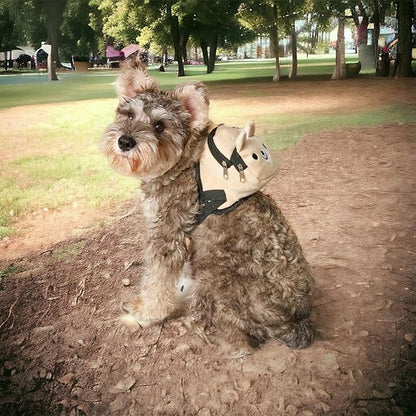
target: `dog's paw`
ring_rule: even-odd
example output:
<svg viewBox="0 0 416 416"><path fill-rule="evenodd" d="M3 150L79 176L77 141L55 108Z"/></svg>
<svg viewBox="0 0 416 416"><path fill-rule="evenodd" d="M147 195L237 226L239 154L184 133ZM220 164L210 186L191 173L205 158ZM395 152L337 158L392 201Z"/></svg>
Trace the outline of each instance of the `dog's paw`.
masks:
<svg viewBox="0 0 416 416"><path fill-rule="evenodd" d="M252 355L254 352L253 348L242 346L241 347L235 348L229 348L225 350L225 358L232 359L238 359L243 358L248 355Z"/></svg>
<svg viewBox="0 0 416 416"><path fill-rule="evenodd" d="M146 314L143 309L141 300L137 299L132 305L122 305L122 310L127 313L120 318L121 322L127 326L131 327L135 327L140 326L141 328L145 328L163 321L166 317L166 315L158 314Z"/></svg>
<svg viewBox="0 0 416 416"><path fill-rule="evenodd" d="M152 325L162 321L164 319L153 319L138 317L131 313L128 313L121 316L120 321L125 325L129 327L137 327L146 328Z"/></svg>

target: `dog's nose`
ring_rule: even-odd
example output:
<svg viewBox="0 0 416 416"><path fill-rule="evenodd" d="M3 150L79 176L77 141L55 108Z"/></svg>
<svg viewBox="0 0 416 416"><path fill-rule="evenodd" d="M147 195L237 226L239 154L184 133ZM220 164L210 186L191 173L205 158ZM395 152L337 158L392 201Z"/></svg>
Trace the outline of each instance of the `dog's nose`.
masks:
<svg viewBox="0 0 416 416"><path fill-rule="evenodd" d="M134 138L130 136L123 135L119 137L118 141L118 145L121 150L125 152L126 152L134 148L136 145L137 144Z"/></svg>

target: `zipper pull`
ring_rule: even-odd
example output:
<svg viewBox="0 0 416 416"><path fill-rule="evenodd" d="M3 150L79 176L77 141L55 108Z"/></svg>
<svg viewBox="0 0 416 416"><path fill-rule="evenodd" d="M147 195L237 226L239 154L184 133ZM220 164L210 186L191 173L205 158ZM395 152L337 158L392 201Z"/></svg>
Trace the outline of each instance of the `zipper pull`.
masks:
<svg viewBox="0 0 416 416"><path fill-rule="evenodd" d="M240 182L245 183L245 179L244 170L243 166L240 164L239 163L237 167L240 174Z"/></svg>
<svg viewBox="0 0 416 416"><path fill-rule="evenodd" d="M225 161L221 161L223 162L221 163L223 168L223 177L224 179L228 179L228 170L227 163Z"/></svg>

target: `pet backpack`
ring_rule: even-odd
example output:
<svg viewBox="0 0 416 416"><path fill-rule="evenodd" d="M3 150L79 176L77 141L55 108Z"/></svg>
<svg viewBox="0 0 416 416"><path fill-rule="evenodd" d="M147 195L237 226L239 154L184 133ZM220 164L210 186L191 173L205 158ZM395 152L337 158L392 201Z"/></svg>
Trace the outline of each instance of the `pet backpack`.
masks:
<svg viewBox="0 0 416 416"><path fill-rule="evenodd" d="M276 159L263 143L254 134L255 127L253 122L248 122L243 129L223 125L219 125L209 133L202 155L196 166L197 177L199 192L200 211L197 217L197 223L201 223L211 213L219 215L229 212L235 208L251 195L258 191L276 175L278 167Z"/></svg>

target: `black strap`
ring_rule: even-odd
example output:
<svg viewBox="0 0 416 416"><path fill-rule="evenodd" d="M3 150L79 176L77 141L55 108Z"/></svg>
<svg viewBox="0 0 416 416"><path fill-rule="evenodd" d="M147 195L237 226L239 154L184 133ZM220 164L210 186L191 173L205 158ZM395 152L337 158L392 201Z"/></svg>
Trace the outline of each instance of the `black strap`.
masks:
<svg viewBox="0 0 416 416"><path fill-rule="evenodd" d="M236 208L243 202L248 199L251 195L243 198L237 201L229 207L221 209L218 209L223 203L227 201L226 195L224 190L213 190L203 191L200 173L200 166L198 161L195 165L196 178L198 187L200 210L196 217L196 225L201 224L210 214L222 215L232 211Z"/></svg>
<svg viewBox="0 0 416 416"><path fill-rule="evenodd" d="M200 194L202 201L200 201L200 210L196 217L197 224L201 224L210 214L218 212L218 207L223 204L226 200L225 192L222 190L211 190L209 191L205 191L201 194Z"/></svg>
<svg viewBox="0 0 416 416"><path fill-rule="evenodd" d="M212 190L204 191L202 185L200 173L200 166L198 161L195 165L196 177L198 187L199 197L200 210L196 217L197 225L203 222L205 218L214 212L227 200L226 195L224 190Z"/></svg>
<svg viewBox="0 0 416 416"><path fill-rule="evenodd" d="M245 170L247 167L246 163L244 161L241 157L236 148L235 147L231 156L231 161L238 171Z"/></svg>
<svg viewBox="0 0 416 416"><path fill-rule="evenodd" d="M212 214L221 215L230 212L251 196L251 195L240 199L227 208L222 209L218 209L223 203L227 201L227 198L224 190L219 189L204 191L201 180L199 162L195 163L196 178L198 187L200 210L196 217L196 221L197 225L201 224L208 216ZM236 148L234 148L230 159L224 156L215 144L214 138L217 128L216 126L209 134L207 140L208 146L211 153L219 164L224 167L225 163L227 168L234 166L240 173L248 167L241 157Z"/></svg>
<svg viewBox="0 0 416 416"><path fill-rule="evenodd" d="M243 170L247 168L247 166L235 147L232 153L231 159L229 159L221 153L221 152L215 144L214 138L217 128L216 126L209 134L207 140L208 146L212 154L217 161L223 167L225 162L227 168L234 166L238 170Z"/></svg>

